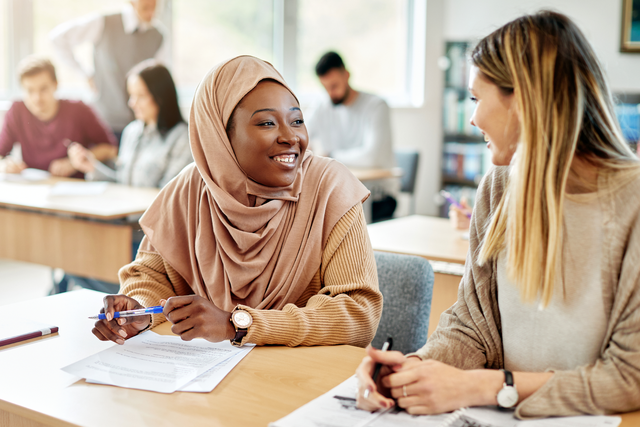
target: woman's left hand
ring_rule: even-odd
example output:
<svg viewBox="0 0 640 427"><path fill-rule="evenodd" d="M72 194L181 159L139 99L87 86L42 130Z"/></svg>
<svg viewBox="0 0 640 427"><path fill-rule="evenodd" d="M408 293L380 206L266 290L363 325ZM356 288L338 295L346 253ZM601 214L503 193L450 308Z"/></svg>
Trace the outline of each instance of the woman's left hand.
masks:
<svg viewBox="0 0 640 427"><path fill-rule="evenodd" d="M231 313L222 310L215 306L211 301L196 295L182 296L172 297L167 300L162 300L160 304L164 306L163 314L173 325L171 329L174 334L179 335L184 341L189 341L195 338L203 338L212 342L218 342L229 339L235 338L235 329L230 321Z"/></svg>
<svg viewBox="0 0 640 427"><path fill-rule="evenodd" d="M464 371L434 360L427 360L421 361L412 357L405 364L394 369L396 372L387 376L383 380L384 386L389 387L393 398L397 400L397 405L405 409L409 414L438 414L455 410L468 406L475 406L482 403L481 396L482 392L477 381L473 377L473 371Z"/></svg>

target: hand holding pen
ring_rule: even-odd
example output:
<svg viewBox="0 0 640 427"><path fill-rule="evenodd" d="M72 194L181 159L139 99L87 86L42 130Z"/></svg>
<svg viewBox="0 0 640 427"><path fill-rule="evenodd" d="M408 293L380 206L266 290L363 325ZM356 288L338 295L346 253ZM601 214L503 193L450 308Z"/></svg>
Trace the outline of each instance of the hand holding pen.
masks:
<svg viewBox="0 0 640 427"><path fill-rule="evenodd" d="M134 299L123 295L109 295L103 298L104 308L100 309L101 314L93 317L98 319L95 323L92 333L99 339L103 341L112 341L118 344L124 344L125 339L136 335L141 331L147 328L151 322L151 313L156 312L157 308L153 307L149 309L144 307ZM162 306L159 311L162 312Z"/></svg>

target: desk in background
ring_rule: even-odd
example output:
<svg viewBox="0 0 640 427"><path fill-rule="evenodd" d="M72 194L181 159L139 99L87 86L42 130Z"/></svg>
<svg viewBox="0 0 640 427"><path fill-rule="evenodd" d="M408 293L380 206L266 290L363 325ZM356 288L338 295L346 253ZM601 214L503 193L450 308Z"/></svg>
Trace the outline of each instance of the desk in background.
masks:
<svg viewBox="0 0 640 427"><path fill-rule="evenodd" d="M115 344L100 341L91 334L92 321L85 317L95 314L102 305L103 294L85 289L1 307L0 321L12 321L28 312L31 320L54 324L60 328L58 335L38 338L0 350L0 426L40 427L47 426L98 426L111 427L115 425L192 426L266 426L329 390L352 375L365 353L363 349L349 346L325 346L290 348L277 346L255 348L211 393L194 393L178 392L166 394L101 385L89 384L59 369L65 366ZM622 427L632 427L640 424L640 411L623 415ZM169 333L169 324L165 323L153 329L159 333Z"/></svg>
<svg viewBox="0 0 640 427"><path fill-rule="evenodd" d="M452 229L448 219L415 215L368 225L368 232L374 250L424 257L431 261L443 262L464 265L469 247L469 241L462 239L462 232ZM451 306L457 299L457 290L461 279L461 275L436 272L435 277L429 325L429 335L436 329L441 313Z"/></svg>
<svg viewBox="0 0 640 427"><path fill-rule="evenodd" d="M367 181L373 181L385 179L398 179L402 177L403 173L402 169L397 167L390 169L368 169L350 168L349 170L353 173L356 178L366 185ZM369 224L372 222L372 201L369 197L363 204L363 209L365 216L366 223Z"/></svg>
<svg viewBox="0 0 640 427"><path fill-rule="evenodd" d="M60 181L85 182L80 180L50 179L45 181L32 183L0 182L0 258L36 263L62 269L69 273L118 283L117 271L123 266L131 262L132 256L131 251L132 227L126 221L127 216L142 214L153 201L159 190L151 188L135 188L111 183L103 194L91 196L49 196L51 185Z"/></svg>

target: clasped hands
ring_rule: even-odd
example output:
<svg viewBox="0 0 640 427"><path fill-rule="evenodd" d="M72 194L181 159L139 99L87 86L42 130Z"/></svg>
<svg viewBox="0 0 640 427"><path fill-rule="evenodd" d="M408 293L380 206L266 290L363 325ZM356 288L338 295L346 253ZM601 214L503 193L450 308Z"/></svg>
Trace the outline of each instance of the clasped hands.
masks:
<svg viewBox="0 0 640 427"><path fill-rule="evenodd" d="M163 314L174 325L170 328L174 334L179 335L184 341L189 341L195 338L203 338L212 342L218 342L235 337L235 329L229 320L232 313L221 310L210 301L197 295L176 296L159 302L164 307ZM106 314L107 319L96 321L92 333L99 339L103 341L112 341L118 344L124 344L124 340L134 336L148 327L151 321L151 315L128 317L114 319L114 312L145 308L134 299L123 295L109 295L103 298L104 306L100 312Z"/></svg>
<svg viewBox="0 0 640 427"><path fill-rule="evenodd" d="M455 410L464 407L488 404L486 390L476 376L477 371L464 371L434 360L422 360L415 356L407 357L397 351L382 352L369 346L365 357L356 371L359 387L357 397L357 406L361 409L372 411L389 408L396 404L412 415L438 414ZM376 363L383 364L376 384L371 377ZM365 399L365 392L368 388L368 397Z"/></svg>

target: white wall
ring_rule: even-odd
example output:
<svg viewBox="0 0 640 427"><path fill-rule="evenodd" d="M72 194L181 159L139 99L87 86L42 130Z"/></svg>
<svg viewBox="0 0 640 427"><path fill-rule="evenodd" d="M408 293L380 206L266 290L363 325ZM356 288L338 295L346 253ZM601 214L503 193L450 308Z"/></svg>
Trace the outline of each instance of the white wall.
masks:
<svg viewBox="0 0 640 427"><path fill-rule="evenodd" d="M438 214L433 199L440 186L440 161L442 144L441 96L443 88L443 73L437 68L436 61L442 55L445 40L477 40L511 20L525 13L534 13L541 9L551 9L566 14L576 22L593 46L605 69L614 92L640 92L640 54L619 53L622 0L617 0L427 0L427 26L425 106L419 109L396 109L393 114L394 135L397 145L403 147L415 147L421 149L421 165L417 188L417 213L432 215Z"/></svg>

